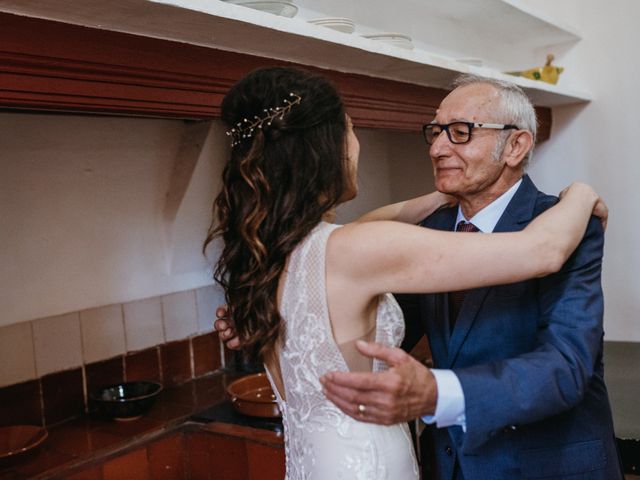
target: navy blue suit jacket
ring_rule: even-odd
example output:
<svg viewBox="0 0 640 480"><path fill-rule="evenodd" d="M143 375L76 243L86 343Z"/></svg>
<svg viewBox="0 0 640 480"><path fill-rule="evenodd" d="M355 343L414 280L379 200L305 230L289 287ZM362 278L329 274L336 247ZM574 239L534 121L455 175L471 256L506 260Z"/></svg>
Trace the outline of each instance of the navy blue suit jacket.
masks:
<svg viewBox="0 0 640 480"><path fill-rule="evenodd" d="M603 297L600 283L603 248L603 233L599 220L592 218L581 244L559 272L544 278L473 290L466 295L453 331L449 336L447 325L448 307L447 294L429 294L413 296L413 313L409 302L405 347L409 348L425 331L430 344L435 368L452 369L459 378L465 397L466 433L459 427L437 429L430 426L423 436L431 445L438 479L452 479L456 458L466 480L510 480L522 478L615 480L622 478L615 441L608 397L603 377ZM537 215L557 202L557 198L539 192L530 178L526 176L495 228L495 232L520 231ZM428 217L422 224L433 229L453 230L458 208L445 208Z"/></svg>

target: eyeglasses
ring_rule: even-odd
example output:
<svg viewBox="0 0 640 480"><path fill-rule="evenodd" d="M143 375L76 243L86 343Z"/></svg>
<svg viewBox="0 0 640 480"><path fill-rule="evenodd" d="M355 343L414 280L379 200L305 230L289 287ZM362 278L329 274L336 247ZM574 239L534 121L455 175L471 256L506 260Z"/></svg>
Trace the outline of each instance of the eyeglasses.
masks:
<svg viewBox="0 0 640 480"><path fill-rule="evenodd" d="M433 123L422 125L423 135L427 145L431 145L443 131L446 131L448 137L451 143L456 144L463 144L468 143L471 139L472 128L478 128L500 130L518 129L516 125L464 122L460 121L447 124L441 124Z"/></svg>

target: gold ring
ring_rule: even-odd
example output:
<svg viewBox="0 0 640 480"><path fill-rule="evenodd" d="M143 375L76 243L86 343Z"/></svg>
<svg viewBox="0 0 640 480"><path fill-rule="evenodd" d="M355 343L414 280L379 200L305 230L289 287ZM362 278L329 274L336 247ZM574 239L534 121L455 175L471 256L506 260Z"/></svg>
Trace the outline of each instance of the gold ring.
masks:
<svg viewBox="0 0 640 480"><path fill-rule="evenodd" d="M366 413L366 409L365 405L361 404L359 404L357 408L360 415L364 415Z"/></svg>

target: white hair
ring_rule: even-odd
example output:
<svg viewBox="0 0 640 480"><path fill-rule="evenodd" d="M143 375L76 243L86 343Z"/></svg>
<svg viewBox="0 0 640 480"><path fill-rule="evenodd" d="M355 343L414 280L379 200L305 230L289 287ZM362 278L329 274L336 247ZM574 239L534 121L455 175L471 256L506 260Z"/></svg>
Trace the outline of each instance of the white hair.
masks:
<svg viewBox="0 0 640 480"><path fill-rule="evenodd" d="M532 156L537 134L537 120L535 110L530 100L525 93L520 87L513 83L506 81L482 77L477 75L467 74L462 74L455 79L452 86L455 88L478 84L487 84L493 86L498 91L501 100L499 108L497 112L500 118L495 120L507 124L511 124L515 125L520 129L529 131L533 137L533 143L531 148L524 157L522 167L526 167ZM505 146L507 135L500 137L494 156L500 157Z"/></svg>

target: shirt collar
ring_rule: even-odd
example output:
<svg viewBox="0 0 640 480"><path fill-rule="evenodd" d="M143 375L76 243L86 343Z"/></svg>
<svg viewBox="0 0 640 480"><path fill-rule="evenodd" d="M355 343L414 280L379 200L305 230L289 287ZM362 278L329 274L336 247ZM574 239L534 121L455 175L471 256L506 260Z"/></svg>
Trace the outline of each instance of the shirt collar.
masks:
<svg viewBox="0 0 640 480"><path fill-rule="evenodd" d="M470 219L465 218L459 205L455 226L461 221L473 223L482 233L492 233L500 218L522 182L522 178L504 193L482 209Z"/></svg>

